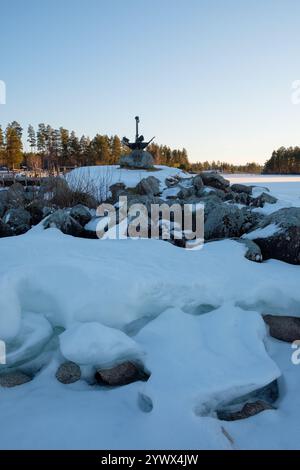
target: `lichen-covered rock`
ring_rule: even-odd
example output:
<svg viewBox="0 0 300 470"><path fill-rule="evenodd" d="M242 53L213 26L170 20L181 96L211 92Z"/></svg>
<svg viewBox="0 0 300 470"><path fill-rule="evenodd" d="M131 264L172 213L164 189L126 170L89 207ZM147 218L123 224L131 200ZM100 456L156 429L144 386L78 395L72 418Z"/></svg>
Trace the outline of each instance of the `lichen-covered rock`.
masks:
<svg viewBox="0 0 300 470"><path fill-rule="evenodd" d="M265 322L268 326L270 335L275 338L282 341L291 343L297 340L300 340L300 318L291 316L280 316L268 314L263 316Z"/></svg>
<svg viewBox="0 0 300 470"><path fill-rule="evenodd" d="M20 371L15 371L13 372L5 373L2 375L0 375L0 385L1 387L10 388L24 384L32 380L32 378Z"/></svg>
<svg viewBox="0 0 300 470"><path fill-rule="evenodd" d="M81 371L80 366L73 362L68 361L60 365L56 373L56 377L58 381L64 384L70 384L80 380L81 376Z"/></svg>
<svg viewBox="0 0 300 470"><path fill-rule="evenodd" d="M140 368L135 364L131 362L125 362L109 369L103 370L96 370L95 378L98 383L103 385L116 386L126 385L136 381L142 380L143 381L148 380L149 376Z"/></svg>

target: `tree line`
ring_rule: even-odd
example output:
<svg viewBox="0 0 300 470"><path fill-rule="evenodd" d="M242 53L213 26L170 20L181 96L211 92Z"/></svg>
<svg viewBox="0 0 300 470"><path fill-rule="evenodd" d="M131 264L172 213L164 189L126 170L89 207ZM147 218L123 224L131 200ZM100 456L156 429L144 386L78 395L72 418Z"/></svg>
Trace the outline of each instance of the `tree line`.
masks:
<svg viewBox="0 0 300 470"><path fill-rule="evenodd" d="M130 152L117 135L112 136L97 134L93 138L83 135L78 137L74 131L70 131L62 127L56 129L41 122L36 129L31 125L28 126L26 138L30 151L23 151L23 129L18 122L14 121L8 124L4 131L0 125L0 165L5 166L10 169L17 169L22 165L31 170L43 169L51 171L58 170L62 168L72 168L77 166L110 165L118 164L121 155ZM148 149L154 157L155 163L158 164L188 168L189 164L187 152L185 149L180 150L152 143Z"/></svg>
<svg viewBox="0 0 300 470"><path fill-rule="evenodd" d="M190 164L190 169L195 172L207 171L211 170L216 171L227 173L253 173L260 174L263 167L255 162L247 163L243 165L238 165L225 162L218 161L214 161L210 162L207 161L203 162L199 162Z"/></svg>
<svg viewBox="0 0 300 470"><path fill-rule="evenodd" d="M290 148L281 147L277 150L273 152L271 157L266 163L263 169L263 173L272 174L300 174L300 148L296 146L297 147L288 147Z"/></svg>

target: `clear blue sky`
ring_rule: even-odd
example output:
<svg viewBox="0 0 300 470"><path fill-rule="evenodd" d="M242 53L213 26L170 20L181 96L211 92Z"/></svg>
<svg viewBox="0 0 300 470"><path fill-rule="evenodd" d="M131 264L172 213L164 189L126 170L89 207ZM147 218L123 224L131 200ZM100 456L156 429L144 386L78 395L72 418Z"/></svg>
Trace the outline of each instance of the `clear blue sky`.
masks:
<svg viewBox="0 0 300 470"><path fill-rule="evenodd" d="M146 137L156 136L156 141L175 147L187 147L191 160L220 159L234 162L263 161L279 146L300 145L300 107L291 103L291 83L300 78L300 0L25 0L0 0L0 45L0 80L5 80L7 87L7 105L0 105L0 124L16 119L25 127L30 123L46 122L55 127L62 126L92 136L95 132L134 136L133 117L138 113L141 117L142 131Z"/></svg>

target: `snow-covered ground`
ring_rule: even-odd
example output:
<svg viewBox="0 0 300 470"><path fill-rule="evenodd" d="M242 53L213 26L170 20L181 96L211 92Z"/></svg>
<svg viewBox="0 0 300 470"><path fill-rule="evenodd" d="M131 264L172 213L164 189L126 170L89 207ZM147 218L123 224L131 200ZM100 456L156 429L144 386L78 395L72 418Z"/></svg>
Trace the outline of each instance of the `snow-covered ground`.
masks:
<svg viewBox="0 0 300 470"><path fill-rule="evenodd" d="M239 183L243 184L260 186L254 190L254 194L259 194L264 187L269 189L270 193L275 196L279 201L275 204L268 204L263 208L258 210L264 213L272 213L284 207L300 207L300 176L260 175L224 174L223 176L231 182L231 184Z"/></svg>
<svg viewBox="0 0 300 470"><path fill-rule="evenodd" d="M229 240L208 243L199 251L184 250L159 240L91 240L69 237L55 229L33 230L24 235L0 239L0 338L8 342L8 363L18 365L36 375L31 382L11 389L0 388L0 414L3 425L0 442L1 449L81 448L92 449L291 449L300 448L299 366L293 365L291 345L277 341L269 337L260 313L272 313L300 316L300 267L273 260L258 264L244 258L245 248L242 244ZM266 385L279 376L280 397L275 410L269 410L246 420L227 422L217 420L214 410L224 402ZM89 383L95 366L128 359L140 361L151 375L148 381L110 389ZM54 378L57 368L66 358L80 363L82 370L82 380L70 385L62 385ZM272 184L282 185L286 203L297 204L300 193L300 179L296 183L255 181L242 181L267 186L275 196L277 189ZM290 184L298 184L299 192L289 189Z"/></svg>

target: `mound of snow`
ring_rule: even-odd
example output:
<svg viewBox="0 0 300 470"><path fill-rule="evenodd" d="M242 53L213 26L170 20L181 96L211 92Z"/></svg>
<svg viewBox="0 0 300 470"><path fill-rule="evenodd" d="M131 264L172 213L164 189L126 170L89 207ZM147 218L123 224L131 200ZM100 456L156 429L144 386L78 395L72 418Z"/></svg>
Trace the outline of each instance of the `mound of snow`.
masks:
<svg viewBox="0 0 300 470"><path fill-rule="evenodd" d="M282 374L265 350L264 341L266 334L266 327L261 316L255 312L246 312L230 304L227 304L217 310L199 317L186 314L177 309L170 309L146 326L136 337L136 341L143 345L146 352L146 365L152 375L141 391L153 402L153 412L161 414L176 413L180 414L192 409L200 416L209 415L221 404L248 393L270 383Z"/></svg>
<svg viewBox="0 0 300 470"><path fill-rule="evenodd" d="M89 187L94 186L95 188L104 187L108 188L115 183L123 182L128 187L134 187L144 178L151 176L153 176L158 179L163 187L165 186L165 179L168 177L180 176L182 178L190 177L191 176L179 169L171 167L159 165L155 165L154 170L132 170L121 168L117 165L107 165L103 166L93 166L76 168L66 175L67 182L72 187L77 188L81 186L84 187Z"/></svg>
<svg viewBox="0 0 300 470"><path fill-rule="evenodd" d="M91 365L106 368L108 368L118 363L140 358L142 354L140 349L134 340L130 338L124 333L119 330L105 326L95 322L85 323L74 325L59 336L60 346L61 351L64 357L69 360L81 365Z"/></svg>

